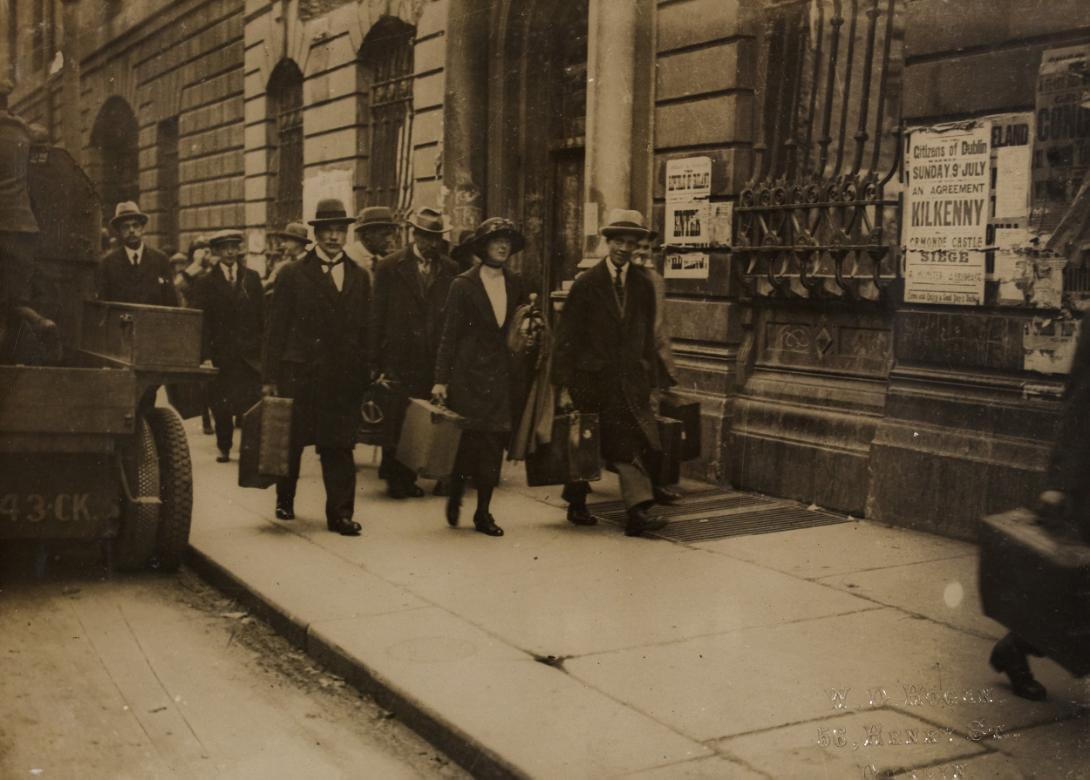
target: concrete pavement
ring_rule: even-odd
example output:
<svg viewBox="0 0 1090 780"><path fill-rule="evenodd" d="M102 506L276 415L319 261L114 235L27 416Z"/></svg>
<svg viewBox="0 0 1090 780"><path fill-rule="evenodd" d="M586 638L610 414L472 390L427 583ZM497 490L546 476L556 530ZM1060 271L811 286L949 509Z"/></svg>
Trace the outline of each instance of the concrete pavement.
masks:
<svg viewBox="0 0 1090 780"><path fill-rule="evenodd" d="M1051 698L1038 704L1019 700L987 666L989 648L1003 629L980 615L973 545L862 522L689 544L624 537L615 525L579 529L566 524L557 488L526 489L519 467L510 468L492 510L508 535L497 540L472 532L470 491L462 529L446 527L441 497L397 502L384 497L368 447L359 448L361 538L343 538L325 530L317 457L306 452L294 523L273 521L274 492L236 488L237 464L214 464L214 442L189 423L197 492L191 546L193 564L226 586L240 589L292 641L364 689L477 776L637 777L1090 777L1090 697L1085 686L1046 660L1033 663ZM614 478L595 484L595 501L617 498Z"/></svg>

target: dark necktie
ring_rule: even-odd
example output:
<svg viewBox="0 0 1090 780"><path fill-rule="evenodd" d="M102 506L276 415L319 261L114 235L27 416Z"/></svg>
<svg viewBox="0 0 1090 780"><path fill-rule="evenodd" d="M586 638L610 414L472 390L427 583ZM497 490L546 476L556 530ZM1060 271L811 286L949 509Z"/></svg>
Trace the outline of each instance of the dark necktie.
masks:
<svg viewBox="0 0 1090 780"><path fill-rule="evenodd" d="M620 270L616 270L614 277L614 289L618 302L619 308L623 311L625 304L625 291Z"/></svg>
<svg viewBox="0 0 1090 780"><path fill-rule="evenodd" d="M235 279L234 266L232 265L228 265L226 266L228 273L228 281L233 287L235 283Z"/></svg>

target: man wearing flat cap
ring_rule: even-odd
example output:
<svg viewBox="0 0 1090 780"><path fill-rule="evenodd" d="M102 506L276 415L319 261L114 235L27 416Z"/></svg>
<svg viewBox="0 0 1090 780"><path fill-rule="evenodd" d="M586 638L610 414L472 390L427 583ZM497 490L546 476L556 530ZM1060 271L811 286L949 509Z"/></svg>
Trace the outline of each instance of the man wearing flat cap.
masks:
<svg viewBox="0 0 1090 780"><path fill-rule="evenodd" d="M395 460L396 445L404 410L409 398L429 398L434 381L434 372L449 288L459 269L442 251L446 229L442 213L425 207L407 221L413 229L410 245L390 255L378 263L375 274L374 349L376 368L391 384L404 403L389 417L391 445L383 448L383 472L389 497L400 499L423 496L423 492L416 482L416 474Z"/></svg>
<svg viewBox="0 0 1090 780"><path fill-rule="evenodd" d="M119 240L119 245L104 256L100 263L97 284L99 300L166 306L178 306L179 302L173 282L173 274L167 257L144 241L143 235L148 219L135 202L120 202L109 224Z"/></svg>
<svg viewBox="0 0 1090 780"><path fill-rule="evenodd" d="M607 242L609 256L575 279L562 309L555 338L552 374L553 384L559 388L559 404L599 415L603 458L617 469L628 517L625 534L635 536L664 527L666 521L648 514L656 499L647 464L648 457L661 450L656 421L650 402L651 389L660 383L655 328L655 289L644 271L630 262L642 238L650 234L639 211L614 209L601 231ZM562 495L569 504L567 520L577 525L592 525L597 521L586 506L587 482L567 483Z"/></svg>
<svg viewBox="0 0 1090 780"><path fill-rule="evenodd" d="M362 257L355 258L358 265L373 277L378 262L396 249L398 228L391 209L381 206L371 206L361 210L353 227L358 241L363 248Z"/></svg>
<svg viewBox="0 0 1090 780"><path fill-rule="evenodd" d="M328 530L347 536L358 536L362 527L353 520L356 486L356 474L353 454L363 393L370 373L368 328L370 323L371 287L369 276L346 257L343 250L349 226L354 222L339 199L319 200L312 225L316 243L302 259L285 266L278 274L266 336L263 367L264 393L293 398L290 475L277 482L276 518L286 520L294 519L294 502L302 448L314 444L321 460L326 497L325 511Z"/></svg>
<svg viewBox="0 0 1090 780"><path fill-rule="evenodd" d="M191 306L204 311L203 336L203 354L219 371L209 386L209 404L214 418L219 462L227 462L232 448L235 416L242 414L260 398L261 376L260 363L263 331L264 299L260 276L256 271L247 268L242 264L244 236L239 230L220 230L207 239L216 261L211 269L193 280L190 293Z"/></svg>

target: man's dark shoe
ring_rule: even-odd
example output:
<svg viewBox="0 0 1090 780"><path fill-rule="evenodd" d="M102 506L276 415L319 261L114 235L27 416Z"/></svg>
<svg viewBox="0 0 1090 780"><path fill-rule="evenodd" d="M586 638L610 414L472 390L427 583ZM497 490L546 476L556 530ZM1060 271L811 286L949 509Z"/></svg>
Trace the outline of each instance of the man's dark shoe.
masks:
<svg viewBox="0 0 1090 780"><path fill-rule="evenodd" d="M436 496L445 497L450 496L450 484L445 480L437 480L433 488L432 495Z"/></svg>
<svg viewBox="0 0 1090 780"><path fill-rule="evenodd" d="M679 493L669 488L660 486L653 488L653 494L655 502L660 504L671 505L676 504L683 496Z"/></svg>
<svg viewBox="0 0 1090 780"><path fill-rule="evenodd" d="M425 491L414 482L404 486L404 491L407 498L417 498L425 496Z"/></svg>
<svg viewBox="0 0 1090 780"><path fill-rule="evenodd" d="M229 451L224 450L220 450L216 460L219 463L227 463L230 459L229 455Z"/></svg>
<svg viewBox="0 0 1090 780"><path fill-rule="evenodd" d="M585 504L580 505L570 504L567 510L567 519L571 524L579 526L592 526L597 524L598 518L590 512Z"/></svg>
<svg viewBox="0 0 1090 780"><path fill-rule="evenodd" d="M278 503L275 510L276 519L281 520L291 520L295 519L293 505L289 503Z"/></svg>
<svg viewBox="0 0 1090 780"><path fill-rule="evenodd" d="M202 431L204 435L214 435L215 431L211 423L202 423Z"/></svg>
<svg viewBox="0 0 1090 780"><path fill-rule="evenodd" d="M1021 698L1040 702L1047 698L1047 690L1034 678L1025 654L1018 646L1014 634L1008 634L997 642L992 651L989 662L993 669L1008 676L1013 692Z"/></svg>
<svg viewBox="0 0 1090 780"><path fill-rule="evenodd" d="M327 527L329 530L345 536L359 536L362 530L361 525L348 518L335 518L331 520L327 520Z"/></svg>
<svg viewBox="0 0 1090 780"><path fill-rule="evenodd" d="M494 518L488 513L477 512L474 516L474 525L476 531L489 536L499 537L504 535L504 531L495 522Z"/></svg>
<svg viewBox="0 0 1090 780"><path fill-rule="evenodd" d="M625 527L625 536L640 536L648 532L659 530L667 525L667 520L660 517L652 517L647 514L646 509L647 504L628 509L628 520Z"/></svg>

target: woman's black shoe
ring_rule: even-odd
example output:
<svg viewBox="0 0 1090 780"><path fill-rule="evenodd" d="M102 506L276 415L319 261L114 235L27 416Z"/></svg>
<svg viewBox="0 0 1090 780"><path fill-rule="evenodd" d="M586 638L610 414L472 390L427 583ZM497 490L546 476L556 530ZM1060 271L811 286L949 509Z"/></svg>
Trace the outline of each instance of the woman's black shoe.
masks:
<svg viewBox="0 0 1090 780"><path fill-rule="evenodd" d="M1018 641L1013 634L1008 634L996 643L990 657L989 662L993 669L1008 676L1013 692L1018 696L1027 700L1042 701L1047 698L1047 691L1033 676L1025 653L1018 645Z"/></svg>
<svg viewBox="0 0 1090 780"><path fill-rule="evenodd" d="M477 512L474 516L475 531L491 536L498 537L504 535L504 531L495 522L491 514Z"/></svg>

